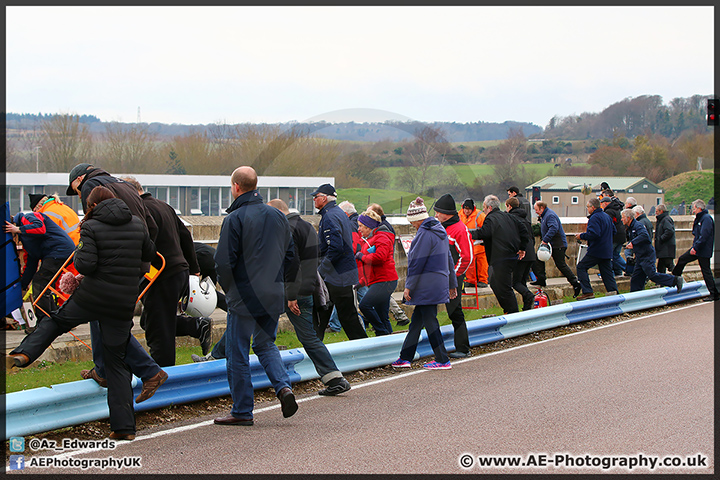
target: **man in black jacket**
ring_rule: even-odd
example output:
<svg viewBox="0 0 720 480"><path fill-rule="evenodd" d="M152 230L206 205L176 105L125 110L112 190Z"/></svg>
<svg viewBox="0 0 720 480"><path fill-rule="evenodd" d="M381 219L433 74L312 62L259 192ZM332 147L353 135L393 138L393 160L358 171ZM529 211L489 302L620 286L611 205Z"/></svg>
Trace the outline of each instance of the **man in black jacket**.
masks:
<svg viewBox="0 0 720 480"><path fill-rule="evenodd" d="M524 257L518 261L513 272L513 289L519 293L523 299L523 312L533 308L534 300L534 295L527 287L526 283L529 278L530 271L536 259L531 223L526 217L526 213L524 209L520 207L520 203L516 197L510 197L505 201L507 212L511 215L515 216L526 231L529 239L524 249L525 253Z"/></svg>
<svg viewBox="0 0 720 480"><path fill-rule="evenodd" d="M338 369L327 348L317 335L314 328L312 316L313 308L313 295L317 282L318 248L318 237L312 225L301 218L298 212L290 213L288 206L283 200L277 198L269 201L268 205L275 207L285 215L290 226L295 247L295 257L285 275L285 291L287 303L285 311L294 328L296 334L326 388L317 392L321 395L333 396L350 390L351 386Z"/></svg>
<svg viewBox="0 0 720 480"><path fill-rule="evenodd" d="M525 253L523 249L528 244L529 240L527 232L515 218L506 212L500 210L500 201L496 195L487 195L483 202L483 212L487 215L481 228L470 231L473 240L483 240L489 265L489 279L491 288L504 312L505 313L513 313L518 311L518 304L512 287L513 281L513 272L518 261L524 257Z"/></svg>
<svg viewBox="0 0 720 480"><path fill-rule="evenodd" d="M657 259L657 272L663 273L670 271L674 268L674 259L676 255L676 239L674 222L667 210L666 204L658 204L656 207L656 226L655 230L654 243Z"/></svg>
<svg viewBox="0 0 720 480"><path fill-rule="evenodd" d="M624 206L622 202L618 199L613 197L611 191L606 191L604 196L600 199L601 208L611 217L613 224L616 228L616 232L613 238L613 251L612 266L615 276L621 276L624 272L626 267L626 263L622 258L620 254L626 239L626 230L621 219L621 212Z"/></svg>
<svg viewBox="0 0 720 480"><path fill-rule="evenodd" d="M152 357L161 367L175 365L175 336L191 336L200 340L203 356L209 352L211 344L211 317L194 318L186 315L177 315L178 303L188 289L190 274L199 276L200 272L191 234L170 205L145 192L140 183L133 176L121 179L133 185L158 227L158 231L155 243L158 251L165 259L165 268L149 289L143 299L144 306L140 322L141 326L146 332L146 340Z"/></svg>

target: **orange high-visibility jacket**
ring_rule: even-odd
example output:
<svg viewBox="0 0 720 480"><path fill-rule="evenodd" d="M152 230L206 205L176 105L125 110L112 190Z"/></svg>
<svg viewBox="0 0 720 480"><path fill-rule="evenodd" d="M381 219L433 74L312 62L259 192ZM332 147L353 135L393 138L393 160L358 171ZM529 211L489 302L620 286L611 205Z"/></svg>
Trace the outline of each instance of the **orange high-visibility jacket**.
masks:
<svg viewBox="0 0 720 480"><path fill-rule="evenodd" d="M465 282L476 285L478 281L484 283L488 284L488 264L485 252L485 247L481 244L474 243L473 248L473 262L467 270L466 275ZM463 209L458 212L460 220L465 224L468 230L473 229L480 228L484 222L485 214L479 211L475 207L469 216L465 216Z"/></svg>
<svg viewBox="0 0 720 480"><path fill-rule="evenodd" d="M70 237L76 245L79 243L80 233L80 220L77 214L69 207L60 201L54 199L50 199L42 205L39 212L44 213L46 215L63 229Z"/></svg>

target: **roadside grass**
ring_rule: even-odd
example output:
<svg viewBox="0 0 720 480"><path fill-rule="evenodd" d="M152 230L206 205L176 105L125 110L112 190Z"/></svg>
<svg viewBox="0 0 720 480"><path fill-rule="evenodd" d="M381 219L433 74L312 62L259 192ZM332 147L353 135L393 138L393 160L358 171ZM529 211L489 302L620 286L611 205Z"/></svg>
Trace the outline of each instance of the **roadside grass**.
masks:
<svg viewBox="0 0 720 480"><path fill-rule="evenodd" d="M81 380L80 370L93 368L93 361L87 361L58 363L42 361L37 366L24 369L17 369L12 373L6 374L6 393L32 389ZM176 351L176 364L180 365L192 363L191 354L201 355L200 346L177 346ZM464 309L466 321L479 319L485 316L497 316L502 315L502 310L498 305L487 309L475 310ZM302 346L293 332L279 331L277 337L276 344L287 349L301 348ZM324 344L336 343L348 340L347 335L343 331L325 333ZM452 324L445 312L438 312L438 320L441 326ZM391 322L394 332L407 332L408 326L396 326L391 316ZM570 295L563 298L563 304L575 301ZM368 337L375 337L374 332L369 328ZM596 292L597 297L604 296L602 292Z"/></svg>
<svg viewBox="0 0 720 480"><path fill-rule="evenodd" d="M359 213L364 212L369 204L373 203L377 203L381 205L386 215L399 214L406 214L409 203L417 198L416 194L407 191L370 188L346 188L344 189L338 189L338 203L345 200L353 203ZM435 199L433 197L423 196L426 205L432 205Z"/></svg>

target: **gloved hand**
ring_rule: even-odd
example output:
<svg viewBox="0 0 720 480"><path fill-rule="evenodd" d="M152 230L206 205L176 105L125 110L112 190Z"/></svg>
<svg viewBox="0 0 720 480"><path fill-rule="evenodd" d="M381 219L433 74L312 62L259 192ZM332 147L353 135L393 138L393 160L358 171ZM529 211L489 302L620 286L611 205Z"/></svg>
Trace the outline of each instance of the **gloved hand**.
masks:
<svg viewBox="0 0 720 480"><path fill-rule="evenodd" d="M357 260L361 260L363 256L363 253L361 252L359 252L355 254L355 259Z"/></svg>

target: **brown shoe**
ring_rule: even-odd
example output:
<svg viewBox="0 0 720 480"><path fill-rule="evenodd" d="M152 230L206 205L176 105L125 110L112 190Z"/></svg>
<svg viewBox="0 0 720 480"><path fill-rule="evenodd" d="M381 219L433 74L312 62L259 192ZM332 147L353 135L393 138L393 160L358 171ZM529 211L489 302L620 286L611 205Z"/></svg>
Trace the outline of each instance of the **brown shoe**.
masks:
<svg viewBox="0 0 720 480"><path fill-rule="evenodd" d="M107 380L99 376L94 368L90 370L82 370L81 375L83 379L93 379L98 383L100 387L107 388Z"/></svg>
<svg viewBox="0 0 720 480"><path fill-rule="evenodd" d="M220 425L230 425L251 426L255 423L252 418L239 418L235 417L231 414L228 414L227 416L214 419L214 423Z"/></svg>
<svg viewBox="0 0 720 480"><path fill-rule="evenodd" d="M130 441L135 439L137 435L133 434L124 434L113 432L109 435L109 438L115 440L119 440Z"/></svg>
<svg viewBox="0 0 720 480"><path fill-rule="evenodd" d="M6 354L6 371L10 370L14 367L23 367L29 364L30 360L28 356L19 352L18 354L9 354L11 355Z"/></svg>
<svg viewBox="0 0 720 480"><path fill-rule="evenodd" d="M140 393L135 400L136 403L140 403L152 397L160 386L167 380L168 376L166 372L160 369L160 372L146 381L143 382L143 387Z"/></svg>
<svg viewBox="0 0 720 480"><path fill-rule="evenodd" d="M584 293L576 297L578 301L582 300L591 299L595 298L594 292L590 292L588 293Z"/></svg>
<svg viewBox="0 0 720 480"><path fill-rule="evenodd" d="M298 410L298 406L291 388L285 387L279 391L277 395L281 403L281 409L284 417L287 418L292 416Z"/></svg>

